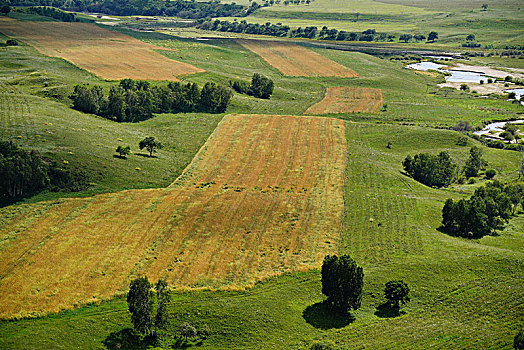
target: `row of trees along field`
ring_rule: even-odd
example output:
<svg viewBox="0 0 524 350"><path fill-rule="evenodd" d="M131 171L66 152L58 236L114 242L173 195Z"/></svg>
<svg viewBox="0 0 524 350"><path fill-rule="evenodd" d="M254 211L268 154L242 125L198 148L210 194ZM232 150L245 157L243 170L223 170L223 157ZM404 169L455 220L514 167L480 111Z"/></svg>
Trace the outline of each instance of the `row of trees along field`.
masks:
<svg viewBox="0 0 524 350"><path fill-rule="evenodd" d="M406 173L417 181L427 186L436 187L445 187L450 185L455 178L458 182L464 174L466 178L477 177L479 172L483 167L487 166L487 162L482 157L482 150L476 146L470 147L470 155L462 169L458 166L447 151L443 151L436 155L425 153L416 154L414 157L408 155L403 162L403 166Z"/></svg>
<svg viewBox="0 0 524 350"><path fill-rule="evenodd" d="M36 150L26 151L20 148L11 141L0 141L0 197L2 202L32 194L45 190L56 191L64 190L69 191L79 191L87 187L88 182L86 174L79 170L71 168L68 164L60 164L56 161L52 161L41 156Z"/></svg>
<svg viewBox="0 0 524 350"><path fill-rule="evenodd" d="M45 7L35 6L11 9L8 5L4 5L0 12L5 13L6 10L8 14L12 9L15 12L32 14L36 14L41 16L53 18L58 20L62 22L94 22L93 20L81 18L78 17L74 14L69 12L65 12L55 8L51 7L43 6Z"/></svg>
<svg viewBox="0 0 524 350"><path fill-rule="evenodd" d="M232 96L232 89L210 82L206 83L201 90L195 83L183 84L179 82L171 82L165 85L151 87L148 81L135 81L131 79L125 79L120 82L119 86L111 87L106 98L102 87L98 86L76 85L73 93L70 97L73 102L73 108L83 112L94 114L120 122L137 122L151 118L154 113L206 112L211 113L220 113L225 111Z"/></svg>
<svg viewBox="0 0 524 350"><path fill-rule="evenodd" d="M351 41L388 41L392 42L396 40L397 36L391 33L379 33L374 29L369 29L360 33L343 31L344 30L330 29L325 26L319 31L317 27L311 26L303 28L301 27L291 30L289 26L280 24L272 24L268 22L264 24L248 23L244 20L237 22L222 21L217 19L213 21L202 21L196 26L201 29L225 32L265 35L280 37L289 37L306 38L322 40ZM438 32L430 32L427 37L422 34L402 34L398 36L398 40L405 42L409 42L413 39L416 41L422 41L426 40L430 42L435 41L438 37Z"/></svg>
<svg viewBox="0 0 524 350"><path fill-rule="evenodd" d="M499 181L488 182L485 186L476 189L473 195L468 199L463 199L456 201L449 199L446 201L442 211L442 218L443 230L451 234L469 238L479 238L485 235L491 234L495 229L501 229L504 225L516 211L519 204L524 205L524 186L519 184L513 184L505 186Z"/></svg>
<svg viewBox="0 0 524 350"><path fill-rule="evenodd" d="M214 17L239 17L246 16L261 6L253 1L249 7L235 4L220 3L219 1L202 2L198 1L174 0L170 1L152 0L77 0L73 1L67 0L2 0L1 4L16 6L50 6L66 10L80 12L92 12L123 16L137 15L158 16L172 16L190 19L194 19Z"/></svg>

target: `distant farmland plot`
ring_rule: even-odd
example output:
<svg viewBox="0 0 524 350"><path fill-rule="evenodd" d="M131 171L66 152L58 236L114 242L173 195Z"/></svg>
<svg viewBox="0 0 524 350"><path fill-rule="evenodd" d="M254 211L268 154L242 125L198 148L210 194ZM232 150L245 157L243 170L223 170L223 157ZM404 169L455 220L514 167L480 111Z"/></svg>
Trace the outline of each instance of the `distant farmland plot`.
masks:
<svg viewBox="0 0 524 350"><path fill-rule="evenodd" d="M256 115L227 115L181 178L166 189L124 191L87 198L71 199L5 208L0 211L0 291L0 317L7 318L38 312L57 311L81 303L108 298L126 289L131 278L147 274L150 279L165 278L172 286L189 288L208 287L242 288L271 275L318 267L325 254L337 252L344 207L343 194L343 180L346 158L345 128L341 120L325 118L291 117Z"/></svg>
<svg viewBox="0 0 524 350"><path fill-rule="evenodd" d="M124 34L107 30L90 23L74 23L18 21L6 18L0 18L0 32L8 36L27 42L48 56L61 57L86 70L104 79L116 80L127 78L150 80L167 80L176 81L178 75L191 74L205 71L189 64L169 59L153 50L162 48L147 44Z"/></svg>
<svg viewBox="0 0 524 350"><path fill-rule="evenodd" d="M307 109L305 113L314 115L319 114L355 113L357 112L374 113L379 111L383 103L383 97L381 89L369 88L347 87L328 87L324 98L319 102Z"/></svg>
<svg viewBox="0 0 524 350"><path fill-rule="evenodd" d="M288 42L266 41L240 39L236 41L246 48L259 55L269 64L280 71L283 75L296 76L341 77L358 77L357 73L351 69L344 66L304 47Z"/></svg>

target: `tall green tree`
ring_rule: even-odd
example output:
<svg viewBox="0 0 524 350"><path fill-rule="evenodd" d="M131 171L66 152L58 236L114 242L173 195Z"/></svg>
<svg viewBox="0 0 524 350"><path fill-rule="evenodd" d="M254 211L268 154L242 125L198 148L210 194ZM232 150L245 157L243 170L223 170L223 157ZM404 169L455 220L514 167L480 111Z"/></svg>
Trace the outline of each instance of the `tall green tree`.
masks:
<svg viewBox="0 0 524 350"><path fill-rule="evenodd" d="M167 304L170 300L170 293L168 289L168 285L166 281L161 279L156 283L155 287L157 298L157 312L155 316L155 325L156 329L166 329L169 321L169 317L167 309Z"/></svg>
<svg viewBox="0 0 524 350"><path fill-rule="evenodd" d="M142 277L131 281L129 291L127 296L127 300L129 311L131 314L131 320L134 328L139 334L153 336L152 307L153 309L153 294L151 289L151 285L147 277Z"/></svg>
<svg viewBox="0 0 524 350"><path fill-rule="evenodd" d="M474 177L478 176L478 173L483 166L487 165L487 162L482 159L482 149L476 146L472 146L470 150L470 156L466 162L464 170L466 177Z"/></svg>
<svg viewBox="0 0 524 350"><path fill-rule="evenodd" d="M357 265L355 261L348 255L343 255L339 257L335 255L329 255L324 258L321 272L322 276L322 293L328 297L328 301L336 308L342 312L346 312L352 309L357 310L361 305L363 286L363 269Z"/></svg>
<svg viewBox="0 0 524 350"><path fill-rule="evenodd" d="M232 97L232 93L230 89L226 87L211 82L207 82L204 86L200 94L200 106L203 112L220 113L225 112L230 99Z"/></svg>

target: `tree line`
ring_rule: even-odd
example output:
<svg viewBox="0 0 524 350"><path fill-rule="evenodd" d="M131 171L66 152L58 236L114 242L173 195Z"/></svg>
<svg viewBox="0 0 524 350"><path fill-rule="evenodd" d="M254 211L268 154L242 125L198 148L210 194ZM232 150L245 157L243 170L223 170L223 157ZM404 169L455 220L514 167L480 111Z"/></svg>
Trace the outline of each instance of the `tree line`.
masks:
<svg viewBox="0 0 524 350"><path fill-rule="evenodd" d="M519 205L523 206L524 200L524 186L520 184L512 184L505 186L499 181L488 182L485 186L476 189L473 195L468 199L463 199L456 201L452 199L447 199L442 211L442 229L446 232L451 234L469 238L479 238L485 235L491 234L494 230L502 228L504 223L508 221L512 215L514 215Z"/></svg>
<svg viewBox="0 0 524 350"><path fill-rule="evenodd" d="M16 12L32 14L36 14L41 16L53 18L58 20L62 22L95 22L89 19L78 18L74 13L66 12L60 10L52 7L42 6L44 7L38 6L30 6L32 7L17 8L13 10Z"/></svg>
<svg viewBox="0 0 524 350"><path fill-rule="evenodd" d="M232 96L232 91L228 88L212 82L206 83L203 88L199 89L198 85L194 83L183 84L179 82L171 82L165 85L152 86L146 81L137 81L130 79L125 79L120 81L119 85L111 87L106 97L101 86L76 85L70 98L73 103L73 108L82 112L98 115L119 122L137 122L149 119L156 113L204 112L211 113L220 113L225 111Z"/></svg>
<svg viewBox="0 0 524 350"><path fill-rule="evenodd" d="M350 32L342 30L330 29L326 26L322 27L320 31L316 26L310 26L303 28L291 29L287 25L267 23L263 24L252 23L248 23L244 20L231 22L225 20L223 21L217 19L215 20L200 21L196 28L205 30L240 33L262 35L266 35L278 37L305 38L321 40L348 41L387 41L392 42L396 40L397 36L391 33L380 33L373 29L369 29L362 32ZM421 34L412 35L410 34L402 34L397 39L404 42L408 42L414 39L417 41L425 41L432 42L438 39L438 33L433 31L426 36Z"/></svg>
<svg viewBox="0 0 524 350"><path fill-rule="evenodd" d="M140 15L155 16L172 16L190 19L194 19L214 17L241 17L246 16L261 6L253 1L249 7L235 4L221 3L217 1L202 2L198 1L172 0L173 1L150 0L77 0L73 1L65 0L3 0L5 4L13 6L50 6L70 11L83 12L94 12L122 16Z"/></svg>
<svg viewBox="0 0 524 350"><path fill-rule="evenodd" d="M77 192L87 187L88 182L86 174L79 170L72 168L66 164L61 164L43 157L35 150L26 151L20 148L11 141L0 141L0 197L2 202L7 202L13 199L37 193L43 190L58 191L63 190Z"/></svg>

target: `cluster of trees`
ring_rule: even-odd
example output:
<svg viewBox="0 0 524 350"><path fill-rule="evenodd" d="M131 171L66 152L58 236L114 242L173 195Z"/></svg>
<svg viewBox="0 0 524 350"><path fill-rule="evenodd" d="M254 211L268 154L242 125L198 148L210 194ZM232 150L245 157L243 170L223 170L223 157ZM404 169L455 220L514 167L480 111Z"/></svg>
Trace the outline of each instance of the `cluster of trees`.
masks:
<svg viewBox="0 0 524 350"><path fill-rule="evenodd" d="M464 167L460 169L446 150L436 155L425 153L416 154L413 158L409 154L403 162L403 167L407 174L416 180L427 186L444 187L449 186L454 179L459 179L463 174L466 178L477 177L481 169L485 167L487 163L482 157L482 150L476 146L470 147L470 154L465 163ZM463 142L461 137L458 142Z"/></svg>
<svg viewBox="0 0 524 350"><path fill-rule="evenodd" d="M273 81L266 77L258 73L254 73L250 85L246 82L242 81L229 81L230 86L238 93L247 94L258 98L269 99L273 92L274 85Z"/></svg>
<svg viewBox="0 0 524 350"><path fill-rule="evenodd" d="M279 37L293 37L323 40L350 41L395 41L396 35L388 33L379 33L374 29L369 29L360 33L334 29L330 29L326 26L322 27L320 31L316 26L309 26L304 28L300 27L296 29L291 30L289 26L280 24L273 24L269 22L264 24L248 23L244 20L237 22L222 21L217 19L213 21L203 21L196 26L201 29L216 31L242 33L274 36ZM427 39L428 42L432 42L438 39L438 32L430 32L427 37L421 34L414 35L408 34L399 35L399 41L409 42L413 38L417 41L422 41Z"/></svg>
<svg viewBox="0 0 524 350"><path fill-rule="evenodd" d="M321 270L322 293L328 297L327 302L331 304L337 312L346 313L352 309L355 310L361 307L364 282L363 279L364 275L363 270L349 255L341 255L340 257L335 255L329 255L324 258ZM388 305L395 310L399 309L400 303L404 304L410 300L409 295L409 287L402 280L389 281L385 284L384 295Z"/></svg>
<svg viewBox="0 0 524 350"><path fill-rule="evenodd" d="M232 95L232 91L228 88L211 82L205 84L201 91L195 83L183 84L179 82L171 82L166 85L151 87L148 81L136 81L129 79L120 80L119 86L110 88L108 96L105 96L102 87L98 86L76 85L73 93L70 97L73 102L73 108L83 112L97 115L120 122L137 122L151 118L154 113L206 112L211 113L220 113L225 111Z"/></svg>
<svg viewBox="0 0 524 350"><path fill-rule="evenodd" d="M442 211L442 219L443 230L451 234L471 238L479 238L501 228L517 210L518 205L524 204L524 186L518 184L514 184L505 186L498 181L493 181L475 190L474 194L468 199L462 199L454 202L451 198L446 201Z"/></svg>
<svg viewBox="0 0 524 350"><path fill-rule="evenodd" d="M209 330L205 329L198 331L187 322L179 325L174 329L174 332L169 330L171 319L167 308L171 295L167 282L160 279L156 284L152 285L149 281L147 277L141 277L131 281L127 298L128 307L135 332L143 336L153 344L168 348L185 348L195 344L191 342L196 340L196 344L200 343L209 336ZM171 336L173 332L175 336L174 342ZM156 313L154 306L156 303Z"/></svg>
<svg viewBox="0 0 524 350"><path fill-rule="evenodd" d="M214 17L235 17L246 16L261 6L254 2L249 7L242 6L234 3L230 4L217 1L202 2L198 1L172 0L174 1L148 0L77 0L73 1L65 0L6 0L8 5L19 6L50 6L76 12L98 12L113 15L125 16L136 15L159 16L172 16L190 19L194 19Z"/></svg>
<svg viewBox="0 0 524 350"><path fill-rule="evenodd" d="M20 148L11 141L0 141L0 197L2 201L8 201L12 199L36 193L43 190L58 191L62 190L73 191L79 191L85 188L88 183L86 175L80 171L47 159L43 158L36 150L26 151Z"/></svg>
<svg viewBox="0 0 524 350"><path fill-rule="evenodd" d="M82 19L78 18L75 14L67 12L62 11L58 9L51 7L44 6L42 7L33 6L29 7L19 8L15 11L25 13L36 14L42 16L53 18L63 22L93 22L92 20L86 19Z"/></svg>
<svg viewBox="0 0 524 350"><path fill-rule="evenodd" d="M456 166L448 152L444 151L436 155L425 153L416 154L413 158L409 154L403 162L403 166L406 173L416 180L428 186L445 187L449 185L452 182Z"/></svg>

